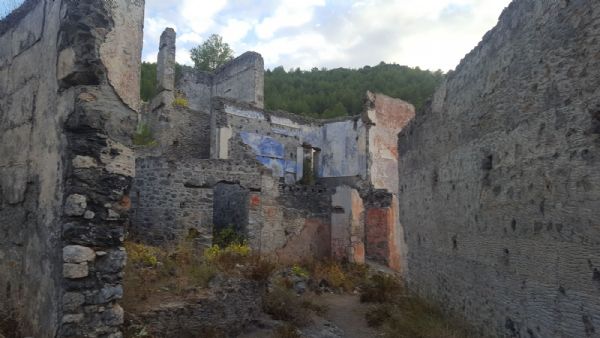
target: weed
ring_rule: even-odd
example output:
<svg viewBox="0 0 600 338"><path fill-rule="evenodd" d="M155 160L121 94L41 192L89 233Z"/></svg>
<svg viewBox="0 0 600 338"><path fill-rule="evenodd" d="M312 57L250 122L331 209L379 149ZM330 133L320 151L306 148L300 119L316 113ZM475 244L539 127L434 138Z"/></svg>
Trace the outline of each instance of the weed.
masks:
<svg viewBox="0 0 600 338"><path fill-rule="evenodd" d="M302 267L298 265L293 265L291 269L291 272L295 275L299 277L305 278L309 278L310 274L307 270Z"/></svg>
<svg viewBox="0 0 600 338"><path fill-rule="evenodd" d="M244 275L248 278L257 281L262 282L266 282L269 278L275 269L276 269L277 265L270 260L262 257L258 255L252 255L249 260L249 267L245 271Z"/></svg>
<svg viewBox="0 0 600 338"><path fill-rule="evenodd" d="M393 276L381 274L372 275L366 286L362 288L361 301L377 303L366 314L367 323L371 326L383 326L385 337L396 338L412 337L419 338L456 338L469 336L468 328L459 320L443 313L440 308L423 300L415 295L408 293L401 282Z"/></svg>
<svg viewBox="0 0 600 338"><path fill-rule="evenodd" d="M234 225L229 226L219 230L215 230L213 237L213 245L217 245L223 248L229 246L233 244L246 244L246 239L243 235L236 231Z"/></svg>
<svg viewBox="0 0 600 338"><path fill-rule="evenodd" d="M377 274L372 276L367 284L362 288L361 297L361 302L377 302L381 303L397 297L403 290L402 286L399 280L392 276L384 274Z"/></svg>
<svg viewBox="0 0 600 338"><path fill-rule="evenodd" d="M301 305L303 304L293 291L279 285L275 285L271 290L264 295L263 300L263 309L267 314L271 315L273 319L285 321L297 326L304 326L310 323L309 310Z"/></svg>
<svg viewBox="0 0 600 338"><path fill-rule="evenodd" d="M181 95L176 95L172 103L173 107L178 108L187 108L189 107L189 103L187 99Z"/></svg>
<svg viewBox="0 0 600 338"><path fill-rule="evenodd" d="M157 141L154 138L151 130L148 125L144 124L141 124L133 137L133 143L134 145L143 146L147 146L149 147L157 145Z"/></svg>

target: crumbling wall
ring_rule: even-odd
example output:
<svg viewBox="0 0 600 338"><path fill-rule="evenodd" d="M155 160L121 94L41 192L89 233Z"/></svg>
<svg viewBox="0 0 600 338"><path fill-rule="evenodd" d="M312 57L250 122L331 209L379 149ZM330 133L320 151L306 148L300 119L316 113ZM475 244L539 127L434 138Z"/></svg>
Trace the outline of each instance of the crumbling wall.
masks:
<svg viewBox="0 0 600 338"><path fill-rule="evenodd" d="M192 68L184 67L181 77L177 82L176 89L182 93L188 100L190 109L209 112L211 105L211 99L219 97L232 99L249 104L260 109L264 107L264 62L260 54L253 52L247 52L220 67L211 73L207 72L198 71Z"/></svg>
<svg viewBox="0 0 600 338"><path fill-rule="evenodd" d="M363 201L358 190L345 186L340 186L335 189L335 193L332 197L331 230L331 243L332 257L336 259L342 259L361 264L365 262L365 247L364 242L365 238L364 207Z"/></svg>
<svg viewBox="0 0 600 338"><path fill-rule="evenodd" d="M133 173L133 156L128 146L135 124L137 101L129 92L139 92L139 64L141 56L141 33L144 2L119 0L107 3L88 0L70 1L29 0L18 10L0 22L0 136L2 140L0 150L1 191L0 206L0 287L6 297L0 297L0 309L13 312L24 336L47 337L85 336L92 337L117 335L124 314L116 302L122 295L121 273L126 253L120 247L123 236L123 224L127 217L129 184Z"/></svg>
<svg viewBox="0 0 600 338"><path fill-rule="evenodd" d="M259 108L264 108L264 62L262 56L255 52L246 52L217 69L214 73L212 88L212 96L228 98L247 103Z"/></svg>
<svg viewBox="0 0 600 338"><path fill-rule="evenodd" d="M400 219L407 233L409 281L420 293L464 315L484 331L500 336L556 337L596 337L600 332L600 170L600 66L598 36L600 32L600 3L596 1L551 1L519 0L512 3L502 15L498 24L461 63L436 93L430 107L418 113L414 121L402 133L399 141Z"/></svg>
<svg viewBox="0 0 600 338"><path fill-rule="evenodd" d="M214 197L214 187L220 182L225 182L238 184L247 189L254 191L261 190L261 169L255 164L243 161L223 160L216 160L180 159L176 161L170 161L163 157L146 157L136 159L136 176L132 193L133 210L130 232L133 238L156 244L165 243L183 238L188 235L190 229L195 229L200 235L200 241L205 245L210 245L212 241Z"/></svg>
<svg viewBox="0 0 600 338"><path fill-rule="evenodd" d="M365 114L368 118L370 126L368 130L369 168L369 175L370 181L375 189L385 189L395 194L398 192L398 168L397 135L413 118L415 114L414 106L399 99L389 97L383 94L367 92L367 96Z"/></svg>

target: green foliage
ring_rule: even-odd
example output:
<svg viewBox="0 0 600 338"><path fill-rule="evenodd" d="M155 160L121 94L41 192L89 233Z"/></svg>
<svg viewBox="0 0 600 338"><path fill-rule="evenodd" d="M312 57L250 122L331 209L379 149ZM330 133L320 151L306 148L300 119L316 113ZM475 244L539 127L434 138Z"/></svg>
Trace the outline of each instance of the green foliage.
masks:
<svg viewBox="0 0 600 338"><path fill-rule="evenodd" d="M359 114L363 109L364 94L368 90L381 93L410 102L418 109L431 97L435 89L442 79L444 74L440 71L432 72L395 64L388 64L382 63L373 67L368 66L358 69L351 69L339 68L330 70L313 68L311 71L291 70L287 72L282 66L265 72L265 108L270 109L281 109L297 114L319 118L330 118L342 116Z"/></svg>
<svg viewBox="0 0 600 338"><path fill-rule="evenodd" d="M222 37L217 34L213 34L199 46L192 49L191 52L191 58L198 70L207 71L213 71L225 63L233 59L233 51L227 43L223 42Z"/></svg>
<svg viewBox="0 0 600 338"><path fill-rule="evenodd" d="M173 104L173 107L178 108L187 108L189 107L189 103L187 99L185 97L178 95L174 98Z"/></svg>
<svg viewBox="0 0 600 338"><path fill-rule="evenodd" d="M141 72L140 95L142 100L147 102L151 100L156 94L157 80L157 64L153 63L143 62L141 66Z"/></svg>
<svg viewBox="0 0 600 338"><path fill-rule="evenodd" d="M293 265L291 269L291 272L298 277L307 278L311 275L310 274L307 270L302 267L298 265Z"/></svg>
<svg viewBox="0 0 600 338"><path fill-rule="evenodd" d="M435 89L445 75L440 71L432 72L400 65L381 63L372 67L368 66L358 69L351 69L339 68L331 70L314 68L310 71L302 71L298 69L288 72L281 66L265 72L265 108L273 110L282 109L296 114L319 118L332 118L362 113L365 91L370 90L413 103L418 110L432 96ZM155 95L156 81L156 64L143 63L142 68L142 78L141 95L142 99L147 101ZM176 65L176 77L179 77L184 66Z"/></svg>
<svg viewBox="0 0 600 338"><path fill-rule="evenodd" d="M142 124L134 135L133 138L133 143L134 145L143 146L153 146L157 144L156 140L153 137L153 135L150 129L146 124Z"/></svg>
<svg viewBox="0 0 600 338"><path fill-rule="evenodd" d="M232 244L246 244L246 237L236 231L234 226L229 226L218 231L216 228L213 237L213 244L223 248L227 247Z"/></svg>
<svg viewBox="0 0 600 338"><path fill-rule="evenodd" d="M157 63L142 62L141 68L140 87L140 96L143 101L148 102L156 96L157 92ZM188 66L181 65L176 63L175 68L175 80L176 82L182 77L183 69Z"/></svg>
<svg viewBox="0 0 600 338"><path fill-rule="evenodd" d="M361 301L375 303L365 315L369 326L383 326L384 337L395 338L449 338L470 337L469 328L460 319L442 312L440 308L407 291L401 281L394 276L382 274L376 274L371 277L366 286L363 287L361 294Z"/></svg>

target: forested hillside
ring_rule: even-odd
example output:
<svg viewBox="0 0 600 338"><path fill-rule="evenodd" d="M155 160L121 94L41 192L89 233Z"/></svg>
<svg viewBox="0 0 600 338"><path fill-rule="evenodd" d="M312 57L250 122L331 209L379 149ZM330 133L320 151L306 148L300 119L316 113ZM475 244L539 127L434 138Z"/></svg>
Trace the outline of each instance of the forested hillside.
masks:
<svg viewBox="0 0 600 338"><path fill-rule="evenodd" d="M265 72L265 105L267 109L273 110L280 109L298 114L321 118L328 118L361 113L364 95L367 90L378 92L410 102L419 109L433 93L443 76L441 71L433 72L392 64L381 63L372 67L368 66L358 69L339 68L330 70L313 68L309 71L303 71L299 69L287 71L281 66ZM143 100L147 101L154 96L156 84L156 63L142 63L141 94Z"/></svg>
<svg viewBox="0 0 600 338"><path fill-rule="evenodd" d="M365 92L369 90L405 100L414 104L417 108L421 107L433 93L435 88L444 75L440 72L425 71L395 64L381 63L373 67L368 66L358 69L351 69L339 68L330 70L314 68L310 71L295 70L286 72L281 66L265 72L265 105L267 109L280 109L303 115L325 118L357 114L361 112Z"/></svg>

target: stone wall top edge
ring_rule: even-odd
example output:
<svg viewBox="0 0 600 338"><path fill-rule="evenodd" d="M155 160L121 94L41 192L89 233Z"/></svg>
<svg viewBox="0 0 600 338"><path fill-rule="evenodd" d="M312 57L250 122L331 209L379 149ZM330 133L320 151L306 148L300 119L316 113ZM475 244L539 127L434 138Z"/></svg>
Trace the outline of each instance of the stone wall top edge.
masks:
<svg viewBox="0 0 600 338"><path fill-rule="evenodd" d="M479 52L499 34L504 30L506 25L509 25L511 14L520 11L519 7L527 0L513 0L501 13L495 26L485 33L480 42L469 52L464 56L454 70L450 71L447 76L449 80L456 74L467 68L471 59L476 58Z"/></svg>
<svg viewBox="0 0 600 338"><path fill-rule="evenodd" d="M17 26L23 18L25 18L38 4L42 4L45 0L25 0L21 5L10 13L4 18L0 20L0 35L3 35L13 28Z"/></svg>
<svg viewBox="0 0 600 338"><path fill-rule="evenodd" d="M322 125L330 123L353 121L360 119L362 115L345 116L327 119L320 119L304 116L281 110L266 110L247 103L229 98L219 97L215 97L215 104L223 106L225 105L229 105L239 109L244 109L256 111L263 113L268 118L272 116L289 119L294 122L307 125L311 124L316 125Z"/></svg>
<svg viewBox="0 0 600 338"><path fill-rule="evenodd" d="M206 159L190 158L173 160L173 159L164 156L160 156L150 156L138 157L135 162L142 163L172 164L176 166L189 164L196 165L242 165L247 167L251 170L254 171L261 167L259 164L254 161L248 160L224 159Z"/></svg>
<svg viewBox="0 0 600 338"><path fill-rule="evenodd" d="M214 73L216 75L224 71L233 66L241 64L246 64L256 62L258 61L261 65L264 65L264 61L261 54L253 51L246 51L246 52L222 65L215 70Z"/></svg>

